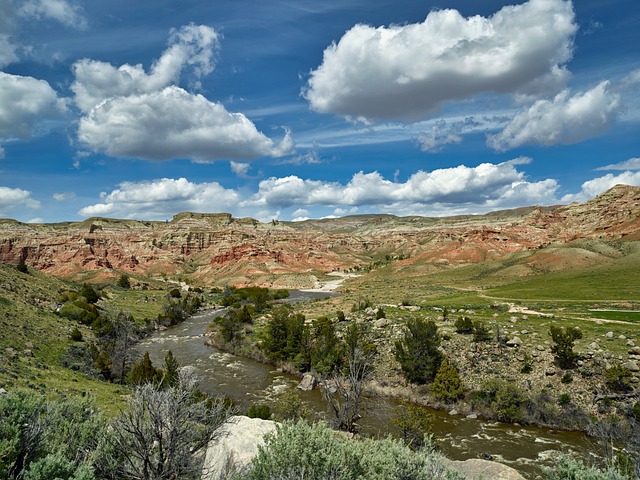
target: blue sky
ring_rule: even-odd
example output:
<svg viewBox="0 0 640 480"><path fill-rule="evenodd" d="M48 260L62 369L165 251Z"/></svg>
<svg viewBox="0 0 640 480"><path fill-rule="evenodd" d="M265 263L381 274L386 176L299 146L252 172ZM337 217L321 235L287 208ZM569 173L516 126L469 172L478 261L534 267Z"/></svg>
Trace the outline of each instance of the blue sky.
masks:
<svg viewBox="0 0 640 480"><path fill-rule="evenodd" d="M287 220L367 213L434 216L475 213L535 204L548 205L587 200L618 183L640 185L640 6L636 0L589 0L470 1L288 0L148 1L0 0L0 216L27 222L74 221L93 216L162 220L182 211L229 212L235 216Z"/></svg>

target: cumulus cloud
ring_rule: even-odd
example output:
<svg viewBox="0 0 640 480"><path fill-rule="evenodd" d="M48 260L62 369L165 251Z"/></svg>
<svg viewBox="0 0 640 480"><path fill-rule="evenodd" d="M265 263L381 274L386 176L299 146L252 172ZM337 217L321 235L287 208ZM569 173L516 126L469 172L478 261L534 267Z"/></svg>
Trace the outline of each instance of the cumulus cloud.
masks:
<svg viewBox="0 0 640 480"><path fill-rule="evenodd" d="M16 139L25 139L31 137L36 126L47 120L60 115L66 111L65 100L58 98L57 94L46 81L33 78L8 74L0 71L0 140Z"/></svg>
<svg viewBox="0 0 640 480"><path fill-rule="evenodd" d="M256 129L255 125L241 113L230 113L221 104L211 102L201 95L194 95L176 86L170 86L158 92L108 99L80 120L78 130L78 139L90 149L117 157L162 160L185 158L206 162L221 159L248 160L263 156L280 156L287 152L291 139L288 132L281 144L277 144Z"/></svg>
<svg viewBox="0 0 640 480"><path fill-rule="evenodd" d="M157 92L168 86L179 83L181 73L186 66L192 67L194 75L198 78L211 72L214 68L213 61L215 54L219 48L219 35L212 27L198 25L189 25L171 31L168 47L157 61L151 66L150 73L146 73L143 66L125 64L117 68L109 63L88 59L80 60L73 65L75 80L71 88L75 95L75 101L79 108L85 113L106 100L116 97L138 96L142 94Z"/></svg>
<svg viewBox="0 0 640 480"><path fill-rule="evenodd" d="M4 216L9 214L13 210L20 207L34 208L40 208L40 202L31 198L31 192L23 189L0 186L0 215Z"/></svg>
<svg viewBox="0 0 640 480"><path fill-rule="evenodd" d="M548 146L559 144L573 144L604 132L610 128L617 118L622 108L622 104L620 94L610 87L610 81L603 81L591 90L571 96L569 90L565 90L557 95L553 100L538 100L530 107L519 112L500 133L488 137L487 144L492 148L499 151L505 151L526 144L536 144Z"/></svg>
<svg viewBox="0 0 640 480"><path fill-rule="evenodd" d="M75 63L73 69L76 80L72 86L77 106L85 113L78 123L78 140L89 150L117 157L162 160L185 158L200 162L219 160L249 160L264 156L278 157L289 153L294 148L291 133L287 128L281 142L277 144L258 130L244 114L228 112L222 104L210 101L202 95L189 92L177 85L185 66L191 67L196 79L211 72L215 53L219 47L219 36L215 30L206 26L189 25L172 31L168 47L147 73L141 65L123 65L117 68L108 63L85 59Z"/></svg>
<svg viewBox="0 0 640 480"><path fill-rule="evenodd" d="M21 17L40 19L53 19L66 26L79 29L85 29L88 24L80 6L71 3L66 0L22 0L18 13Z"/></svg>
<svg viewBox="0 0 640 480"><path fill-rule="evenodd" d="M597 168L596 171L624 170L640 170L640 158L631 158L627 160L619 163L607 165L602 167Z"/></svg>
<svg viewBox="0 0 640 480"><path fill-rule="evenodd" d="M266 179L260 182L258 192L244 204L284 208L294 206L321 205L342 208L350 206L362 207L367 205L390 206L425 205L440 203L454 205L471 204L480 207L553 202L558 184L552 179L531 183L526 181L524 173L516 169L517 165L523 165L521 161L496 164L485 163L474 167L460 166L427 172L419 171L411 175L405 183L386 179L378 172L367 173L361 172L355 174L347 184L306 179L293 176Z"/></svg>
<svg viewBox="0 0 640 480"><path fill-rule="evenodd" d="M312 109L324 113L332 113L367 122L390 119L416 119L437 111L444 102L462 100L487 92L531 94L549 88L556 89L569 75L563 65L572 57L574 37L577 27L571 2L562 0L532 0L521 5L506 6L489 18L478 16L464 18L457 10L447 9L430 12L423 23L376 28L366 25L355 25L338 41L325 50L322 64L312 72L307 87L303 92Z"/></svg>
<svg viewBox="0 0 640 480"><path fill-rule="evenodd" d="M229 211L238 204L239 197L235 191L223 188L218 182L200 183L192 183L184 178L174 179L165 178L144 182L121 182L118 188L109 193L101 193L102 202L82 208L78 213L83 216L107 216L124 218L149 219L165 219L174 214L184 211L203 212L220 212Z"/></svg>
<svg viewBox="0 0 640 480"><path fill-rule="evenodd" d="M617 175L609 174L584 182L581 186L581 191L576 194L569 194L562 197L562 201L567 203L572 202L583 202L591 199L619 184L623 184L635 186L640 186L640 171L626 171Z"/></svg>
<svg viewBox="0 0 640 480"><path fill-rule="evenodd" d="M164 219L182 211L213 212L225 211L238 216L250 216L262 220L280 217L283 211L290 209L289 218L301 220L309 217L311 211L335 215L353 214L359 211L378 211L397 214L446 215L453 213L480 213L492 210L536 204L557 204L556 190L560 187L553 178L530 183L517 167L529 163L530 159L520 158L497 164L486 163L473 167L461 166L450 168L415 172L404 182L386 179L378 172L358 172L346 183L299 178L295 176L273 177L260 182L257 191L227 189L216 182L194 183L184 179L161 179L145 182L123 182L113 192L101 194L101 202L82 208L78 214L85 216L110 216L131 218Z"/></svg>

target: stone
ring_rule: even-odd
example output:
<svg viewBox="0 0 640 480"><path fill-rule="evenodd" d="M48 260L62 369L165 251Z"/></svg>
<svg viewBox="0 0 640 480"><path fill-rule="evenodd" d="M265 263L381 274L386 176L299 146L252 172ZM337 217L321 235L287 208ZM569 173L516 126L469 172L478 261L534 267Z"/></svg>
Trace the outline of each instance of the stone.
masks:
<svg viewBox="0 0 640 480"><path fill-rule="evenodd" d="M450 410L448 413L451 417L452 416L459 415L459 412L455 409Z"/></svg>
<svg viewBox="0 0 640 480"><path fill-rule="evenodd" d="M546 370L545 373L546 376L554 376L556 373L555 369L551 368L550 368Z"/></svg>
<svg viewBox="0 0 640 480"><path fill-rule="evenodd" d="M379 328L384 328L388 326L389 325L389 321L386 319L382 318L377 320L374 322L374 327Z"/></svg>
<svg viewBox="0 0 640 480"><path fill-rule="evenodd" d="M0 387L0 395L3 395L8 394L8 391L3 388Z"/></svg>
<svg viewBox="0 0 640 480"><path fill-rule="evenodd" d="M627 362L622 366L633 372L640 372L640 367L636 361L631 360Z"/></svg>
<svg viewBox="0 0 640 480"><path fill-rule="evenodd" d="M601 320L597 320L596 319L595 324L599 325L603 325L604 322Z"/></svg>
<svg viewBox="0 0 640 480"><path fill-rule="evenodd" d="M478 418L478 415L474 413L472 414L470 414L465 417L468 419L474 420Z"/></svg>
<svg viewBox="0 0 640 480"><path fill-rule="evenodd" d="M626 345L630 347L634 347L635 345L635 341L631 339L629 340L627 340Z"/></svg>
<svg viewBox="0 0 640 480"><path fill-rule="evenodd" d="M630 348L628 352L631 355L640 355L640 346L635 346L631 348Z"/></svg>
<svg viewBox="0 0 640 480"><path fill-rule="evenodd" d="M446 465L462 473L465 479L470 480L474 480L480 478L495 480L524 480L524 477L516 470L511 467L492 461L480 459L469 459L464 461L445 460Z"/></svg>
<svg viewBox="0 0 640 480"><path fill-rule="evenodd" d="M234 472L241 472L251 461L257 455L259 447L264 444L264 436L276 429L276 422L242 416L234 416L224 425L219 430L220 435L209 443L206 453L201 479L206 480L217 480L225 478L232 478L229 471L232 467Z"/></svg>
<svg viewBox="0 0 640 480"><path fill-rule="evenodd" d="M537 345L536 348L537 350L542 352L545 351L545 347L541 345Z"/></svg>
<svg viewBox="0 0 640 480"><path fill-rule="evenodd" d="M619 335L618 338L620 340L626 340L626 336L624 335Z"/></svg>
<svg viewBox="0 0 640 480"><path fill-rule="evenodd" d="M314 376L312 374L308 373L303 376L301 382L297 385L297 389L304 391L312 391L316 384L316 380Z"/></svg>
<svg viewBox="0 0 640 480"><path fill-rule="evenodd" d="M522 340L518 337L516 336L506 342L506 345L510 347L519 347L521 344L522 346Z"/></svg>
<svg viewBox="0 0 640 480"><path fill-rule="evenodd" d="M608 339L613 339L614 335L615 334L611 331L610 331L606 333L605 336Z"/></svg>

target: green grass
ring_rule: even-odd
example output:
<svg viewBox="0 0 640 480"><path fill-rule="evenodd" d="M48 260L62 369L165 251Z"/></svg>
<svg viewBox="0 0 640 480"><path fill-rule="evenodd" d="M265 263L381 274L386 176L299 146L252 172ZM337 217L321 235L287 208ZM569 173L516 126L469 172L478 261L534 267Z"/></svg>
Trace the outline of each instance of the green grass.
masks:
<svg viewBox="0 0 640 480"><path fill-rule="evenodd" d="M590 310L590 314L595 318L601 319L621 321L635 323L640 323L640 311L631 311L609 310L604 311L600 310Z"/></svg>

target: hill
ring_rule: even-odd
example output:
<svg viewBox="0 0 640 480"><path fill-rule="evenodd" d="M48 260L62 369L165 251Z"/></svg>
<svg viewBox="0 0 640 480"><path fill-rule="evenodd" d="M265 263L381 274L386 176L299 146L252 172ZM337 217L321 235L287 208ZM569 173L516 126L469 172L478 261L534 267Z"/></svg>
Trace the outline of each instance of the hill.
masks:
<svg viewBox="0 0 640 480"><path fill-rule="evenodd" d="M600 262L601 258L626 255L625 250L615 245L640 240L640 188L619 185L587 203L550 207L529 207L480 215L437 218L384 215L362 215L298 222L260 222L251 218L237 219L228 214L180 213L168 222L156 222L94 218L79 222L31 225L9 220L0 221L0 262L11 264L23 263L55 276L85 281L101 281L114 278L123 272L142 278L175 276L200 285L251 284L289 288L312 287L327 273L338 270L361 270L400 260L399 267L413 266L414 270L448 270L479 264L504 263L489 267L494 273L508 271L508 275L525 276L548 270L564 270ZM484 268L483 277L491 277L491 272Z"/></svg>

